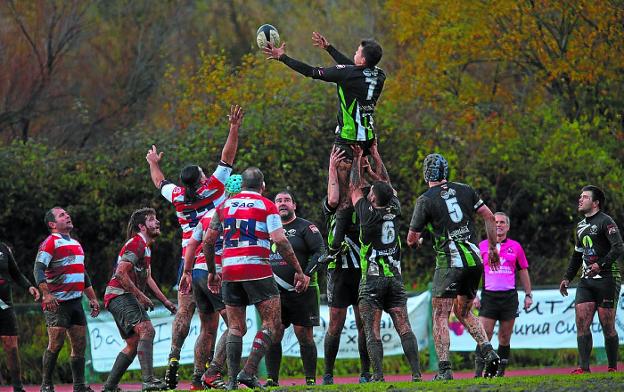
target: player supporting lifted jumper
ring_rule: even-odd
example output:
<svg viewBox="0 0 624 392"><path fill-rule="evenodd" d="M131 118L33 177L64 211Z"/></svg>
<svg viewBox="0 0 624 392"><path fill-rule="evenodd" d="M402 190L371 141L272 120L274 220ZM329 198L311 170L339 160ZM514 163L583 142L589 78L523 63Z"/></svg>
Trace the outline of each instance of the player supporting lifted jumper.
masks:
<svg viewBox="0 0 624 392"><path fill-rule="evenodd" d="M156 333L146 310L153 310L154 305L146 294L148 288L165 306L171 313L175 313L177 307L164 296L151 275L151 245L160 234L160 223L157 219L155 211L151 208L143 208L133 212L129 221L127 231L127 240L120 252L114 266L114 273L107 285L104 298L105 306L113 316L120 333L126 344L117 357L103 388L105 392L120 392L118 385L121 378L138 353L143 382L142 391L150 391L167 389L167 384L153 376L153 341Z"/></svg>
<svg viewBox="0 0 624 392"><path fill-rule="evenodd" d="M351 161L353 157L350 145L356 144L361 146L364 150L364 155L368 155L369 149L375 138L373 117L376 104L382 91L386 76L383 70L376 66L381 59L383 51L380 45L372 39L365 39L361 41L352 60L333 47L322 34L314 32L312 37L314 45L326 50L332 57L336 61L337 65L330 67L313 67L290 57L285 54L285 43L276 48L269 43L263 51L272 59L279 60L295 71L307 77L328 82L336 83L339 100L335 145L344 150L346 157L338 166L338 175L340 195L338 210L336 214L336 230L333 242L328 244L330 258L340 252L340 246L344 238L344 231L351 218L351 213L347 210L351 205L348 181Z"/></svg>
<svg viewBox="0 0 624 392"><path fill-rule="evenodd" d="M582 272L575 299L575 310L579 359L579 368L575 369L572 374L590 373L590 359L592 348L592 334L590 329L595 313L597 312L604 336L604 343L607 356L609 372L617 371L619 340L615 326L617 305L620 295L621 281L618 261L624 254L624 244L617 225L611 217L603 212L605 201L605 196L602 190L595 186L589 185L582 188L582 192L578 201L578 212L585 216L577 225L575 233L575 248L563 280L560 285L560 291L563 296L568 296L567 288L582 265Z"/></svg>
<svg viewBox="0 0 624 392"><path fill-rule="evenodd" d="M212 210L225 199L224 185L230 175L237 150L238 140L238 132L244 116L242 108L237 105L231 105L229 117L229 133L221 154L221 159L213 175L207 178L200 166L194 165L188 165L181 170L180 178L183 186L178 186L166 180L159 166L163 153L158 153L154 145L147 153L146 159L149 163L151 179L164 197L175 206L179 223L182 229L182 256L176 282L180 282L186 248L194 227L198 224L203 215ZM168 367L165 374L165 381L171 390L176 388L178 381L178 374L179 360L181 348L189 332L191 319L195 310L195 303L191 292L185 294L178 291L178 309L172 326L172 339Z"/></svg>
<svg viewBox="0 0 624 392"><path fill-rule="evenodd" d="M483 326L480 321L470 310L483 272L483 266L478 248L474 242L474 214L478 214L484 218L488 241L488 260L491 268L497 271L499 263L494 215L469 185L448 181L449 171L447 160L439 154L431 154L423 161L423 176L430 189L417 199L410 226L407 242L410 247L418 247L422 245L421 234L426 228L432 234L436 256L436 267L434 275L432 295L434 344L439 360L439 371L433 380L448 380L453 378L449 356L450 339L448 325L451 309L479 346L485 362L484 377L493 377L497 372L500 360L490 344Z"/></svg>

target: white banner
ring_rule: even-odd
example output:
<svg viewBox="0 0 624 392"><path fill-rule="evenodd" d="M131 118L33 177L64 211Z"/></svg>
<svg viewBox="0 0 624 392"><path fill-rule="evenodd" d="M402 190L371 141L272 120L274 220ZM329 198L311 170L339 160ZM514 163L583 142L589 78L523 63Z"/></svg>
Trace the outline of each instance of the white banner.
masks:
<svg viewBox="0 0 624 392"><path fill-rule="evenodd" d="M516 319L510 345L514 348L540 349L561 348L577 348L574 301L576 292L576 288L568 289L569 295L564 298L557 289L545 290L533 290L533 305L529 310L519 309L520 315ZM451 351L471 351L475 349L476 343L459 322L451 320L449 324L450 328L451 344ZM591 326L594 347L604 347L604 339L601 326L596 313ZM624 344L624 301L619 301L616 316L616 329L618 333L620 344ZM498 326L497 322L491 344L497 349L498 343L497 334ZM523 308L523 292L519 292L520 308Z"/></svg>
<svg viewBox="0 0 624 392"><path fill-rule="evenodd" d="M109 372L116 358L125 344L110 313L105 310L96 318L88 318L88 328L90 340L91 354L94 370L98 372ZM166 366L171 343L172 326L174 317L163 306L159 306L149 314L156 332L154 343L154 367ZM427 346L427 327L430 296L429 291L418 296L408 298L408 311L411 325L421 350ZM337 358L359 358L357 343L357 331L353 309L349 307L341 338L341 343ZM381 320L381 333L385 355L398 355L403 353L400 340L389 315L384 313ZM182 346L180 364L193 364L194 346L200 330L199 316L195 314L192 320L189 335ZM329 322L329 307L322 305L320 311L320 326L314 328L314 338L319 358L324 358L324 338ZM248 356L252 342L258 328L255 308L250 305L247 309L247 332L243 340L243 356ZM284 356L300 357L299 345L292 327L286 329L282 342ZM218 338L227 327L221 319L218 330ZM135 360L129 369L140 369L138 359Z"/></svg>

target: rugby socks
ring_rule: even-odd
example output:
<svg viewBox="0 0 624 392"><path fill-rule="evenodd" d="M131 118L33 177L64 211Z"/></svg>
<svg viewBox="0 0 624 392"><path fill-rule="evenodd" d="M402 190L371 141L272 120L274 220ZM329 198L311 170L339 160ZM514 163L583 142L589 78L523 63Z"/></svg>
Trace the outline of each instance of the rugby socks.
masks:
<svg viewBox="0 0 624 392"><path fill-rule="evenodd" d="M7 351L7 366L8 366L12 384L14 390L22 390L23 386L21 378L21 371L19 357L18 348L14 347Z"/></svg>
<svg viewBox="0 0 624 392"><path fill-rule="evenodd" d="M271 345L266 353L265 361L267 370L267 378L271 379L277 383L279 379L279 373L282 356L282 349L281 342L278 342ZM303 359L303 346L301 351L301 355Z"/></svg>
<svg viewBox="0 0 624 392"><path fill-rule="evenodd" d="M169 356L169 360L174 359L179 360L181 351L181 348L173 345L174 344L172 344Z"/></svg>
<svg viewBox="0 0 624 392"><path fill-rule="evenodd" d="M74 391L83 391L85 388L85 357L77 357L71 356L70 361L70 366L72 374L73 382L73 387Z"/></svg>
<svg viewBox="0 0 624 392"><path fill-rule="evenodd" d="M593 343L591 334L587 334L589 335L577 336L577 341L579 353L579 367L585 371L589 371L590 367L590 357L592 349L592 345Z"/></svg>
<svg viewBox="0 0 624 392"><path fill-rule="evenodd" d="M254 338L252 345L251 351L243 370L247 375L256 375L258 365L260 361L264 356L269 347L271 346L272 342L271 332L266 329L258 331Z"/></svg>
<svg viewBox="0 0 624 392"><path fill-rule="evenodd" d="M118 385L123 375L134 359L134 357L130 357L124 353L120 352L117 357L109 374L104 386L104 390L111 390L115 389Z"/></svg>
<svg viewBox="0 0 624 392"><path fill-rule="evenodd" d="M208 368L209 374L213 375L217 373L221 373L223 370L223 366L225 362L226 358L226 347L228 336L228 329L221 336L216 345L214 354L211 362Z"/></svg>
<svg viewBox="0 0 624 392"><path fill-rule="evenodd" d="M300 353L303 365L304 373L306 380L311 379L315 379L316 375L317 355L317 350L316 345L312 342L313 343L300 344Z"/></svg>
<svg viewBox="0 0 624 392"><path fill-rule="evenodd" d="M608 362L608 367L613 369L617 369L618 352L619 344L619 338L616 332L615 336L605 337L605 348L607 356Z"/></svg>
<svg viewBox="0 0 624 392"><path fill-rule="evenodd" d="M226 352L228 371L228 375L230 380L235 380L239 372L241 356L242 356L242 337L234 335L230 333L227 338L226 348Z"/></svg>
<svg viewBox="0 0 624 392"><path fill-rule="evenodd" d="M379 381L383 379L383 368L382 364L383 356L383 346L381 340L377 340L373 338L367 341L367 347L371 361L373 370L373 380Z"/></svg>
<svg viewBox="0 0 624 392"><path fill-rule="evenodd" d="M324 353L325 369L324 374L328 374L333 375L334 366L338 351L340 342L340 337L333 336L327 333L324 340ZM366 352L365 356L368 357L368 353ZM362 356L360 350L360 358ZM360 335L363 336L365 340L364 334Z"/></svg>
<svg viewBox="0 0 624 392"><path fill-rule="evenodd" d="M419 360L418 345L417 340L413 332L409 332L400 336L401 340L402 347L409 364L414 378L421 378Z"/></svg>
<svg viewBox="0 0 624 392"><path fill-rule="evenodd" d="M361 368L361 374L369 373L371 364L370 365L370 360L367 349L366 341L366 337L363 331L358 332L358 348L360 360ZM336 346L336 353L338 349L338 346ZM334 358L337 356L335 354Z"/></svg>
<svg viewBox="0 0 624 392"><path fill-rule="evenodd" d="M43 364L42 369L42 385L52 385L52 377L59 353L60 352L52 352L46 349L43 355L42 364Z"/></svg>
<svg viewBox="0 0 624 392"><path fill-rule="evenodd" d="M501 360L508 360L510 355L510 347L508 344L507 346L499 345L497 352Z"/></svg>
<svg viewBox="0 0 624 392"><path fill-rule="evenodd" d="M154 377L153 368L153 341L145 339L140 339L137 347L137 351L142 374L142 378L144 382L148 382L152 381Z"/></svg>

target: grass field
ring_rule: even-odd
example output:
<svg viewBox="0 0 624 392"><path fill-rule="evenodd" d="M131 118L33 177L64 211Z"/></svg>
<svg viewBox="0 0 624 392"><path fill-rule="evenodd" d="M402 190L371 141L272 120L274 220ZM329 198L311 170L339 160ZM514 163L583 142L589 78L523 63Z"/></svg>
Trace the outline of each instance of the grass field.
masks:
<svg viewBox="0 0 624 392"><path fill-rule="evenodd" d="M426 381L419 383L404 382L392 383L350 384L308 387L304 386L284 387L271 388L270 391L333 391L350 392L397 391L460 391L464 392L483 391L503 391L507 392L526 391L560 391L581 392L624 391L624 372L616 373L598 373L583 375L560 375L515 377L488 379L468 379L439 382Z"/></svg>

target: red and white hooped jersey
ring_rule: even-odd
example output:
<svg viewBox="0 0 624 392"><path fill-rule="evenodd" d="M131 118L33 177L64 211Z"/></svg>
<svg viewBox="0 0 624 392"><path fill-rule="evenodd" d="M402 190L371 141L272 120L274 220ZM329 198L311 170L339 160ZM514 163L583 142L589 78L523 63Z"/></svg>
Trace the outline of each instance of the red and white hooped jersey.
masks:
<svg viewBox="0 0 624 392"><path fill-rule="evenodd" d="M205 256L203 252L202 241L204 236L210 225L214 211L214 210L205 214L202 218L199 223L194 229L191 237L196 241L200 243L196 250L195 259L193 269L204 270L208 270ZM223 237L220 235L215 244L215 252L214 259L216 268L216 272L222 272L222 262L221 264Z"/></svg>
<svg viewBox="0 0 624 392"><path fill-rule="evenodd" d="M208 178L202 182L200 187L196 190L197 200L191 203L185 202L185 188L176 185L170 182L166 182L161 188L161 194L170 202L175 206L177 218L182 229L182 257L184 257L186 246L194 228L199 222L205 213L212 210L225 200L225 184L232 171L233 168L219 164L213 174Z"/></svg>
<svg viewBox="0 0 624 392"><path fill-rule="evenodd" d="M130 278L135 286L144 293L146 292L147 279L151 263L151 249L142 235L138 233L124 244L113 267L113 275L107 285L104 297L104 304L106 308L112 299L127 292L115 276L116 269L120 261L123 259L133 264L133 268L130 272Z"/></svg>
<svg viewBox="0 0 624 392"><path fill-rule="evenodd" d="M270 233L282 227L280 216L274 203L256 192L244 191L228 199L217 207L216 213L223 227L223 233L222 276L224 281L243 281L263 279L274 276L269 262L270 248Z"/></svg>
<svg viewBox="0 0 624 392"><path fill-rule="evenodd" d="M85 287L85 277L84 252L82 247L79 242L69 236L65 236L58 233L54 233L50 235L40 244L39 249L35 262L40 262L46 266L45 273L46 283L51 294L60 302L78 298L81 297Z"/></svg>

